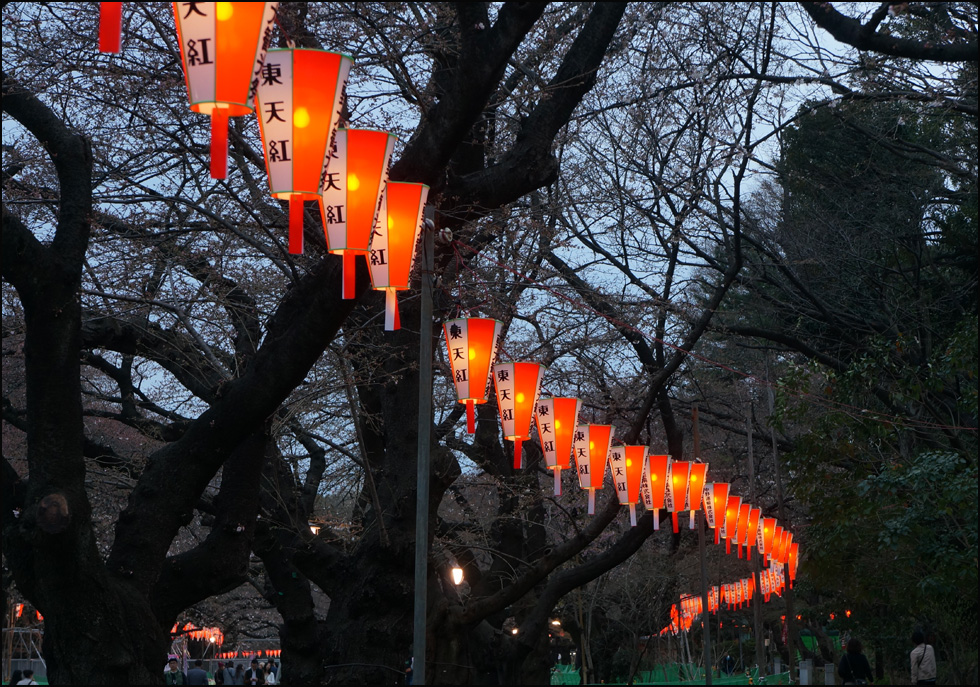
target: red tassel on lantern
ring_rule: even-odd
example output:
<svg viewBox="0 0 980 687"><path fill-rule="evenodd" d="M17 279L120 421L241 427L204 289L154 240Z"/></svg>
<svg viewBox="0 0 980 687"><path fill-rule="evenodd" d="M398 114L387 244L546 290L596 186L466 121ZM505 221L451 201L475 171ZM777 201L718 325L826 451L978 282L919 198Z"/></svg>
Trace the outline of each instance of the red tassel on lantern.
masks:
<svg viewBox="0 0 980 687"><path fill-rule="evenodd" d="M100 2L99 48L101 52L112 53L119 53L121 48L122 2Z"/></svg>

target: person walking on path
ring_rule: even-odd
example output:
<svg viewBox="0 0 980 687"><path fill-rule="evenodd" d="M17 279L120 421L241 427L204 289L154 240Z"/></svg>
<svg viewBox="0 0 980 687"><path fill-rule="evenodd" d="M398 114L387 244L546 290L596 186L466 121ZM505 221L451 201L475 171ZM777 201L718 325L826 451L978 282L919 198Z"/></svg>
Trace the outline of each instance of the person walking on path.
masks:
<svg viewBox="0 0 980 687"><path fill-rule="evenodd" d="M852 638L848 641L846 652L838 667L838 673L842 680L844 685L855 685L872 684L874 677L869 662L862 652L862 643L856 638Z"/></svg>
<svg viewBox="0 0 980 687"><path fill-rule="evenodd" d="M187 685L208 685L208 674L203 667L203 662L200 658L194 661L194 667L187 672Z"/></svg>
<svg viewBox="0 0 980 687"><path fill-rule="evenodd" d="M187 679L183 672L179 670L178 662L176 658L171 658L168 662L168 669L164 674L164 682L168 685L183 685L187 684Z"/></svg>
<svg viewBox="0 0 980 687"><path fill-rule="evenodd" d="M917 646L910 652L911 676L912 684L923 685L931 685L936 684L937 671L935 654L933 646L926 643L924 633L919 630L914 630L911 641Z"/></svg>

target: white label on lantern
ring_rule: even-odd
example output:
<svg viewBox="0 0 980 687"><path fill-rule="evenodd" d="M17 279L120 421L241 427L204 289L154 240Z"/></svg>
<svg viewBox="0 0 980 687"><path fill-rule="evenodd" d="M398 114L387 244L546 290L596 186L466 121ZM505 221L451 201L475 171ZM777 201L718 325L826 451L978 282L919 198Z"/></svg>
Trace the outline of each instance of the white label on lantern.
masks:
<svg viewBox="0 0 980 687"><path fill-rule="evenodd" d="M645 507L649 510L653 508L652 490L650 484L650 464L649 459L645 459L641 478L640 491L640 495Z"/></svg>
<svg viewBox="0 0 980 687"><path fill-rule="evenodd" d="M595 477L590 470L590 428L588 424L577 425L573 443L575 461L580 487L584 489L601 488L604 473Z"/></svg>
<svg viewBox="0 0 980 687"><path fill-rule="evenodd" d="M756 541L757 549L759 554L764 554L764 519L761 513L758 524Z"/></svg>
<svg viewBox="0 0 980 687"><path fill-rule="evenodd" d="M706 483L704 491L703 505L706 523L709 528L715 528L714 489L714 483Z"/></svg>
<svg viewBox="0 0 980 687"><path fill-rule="evenodd" d="M516 404L515 395L515 363L501 363L493 365L492 370L504 438L516 436L516 421L514 412Z"/></svg>
<svg viewBox="0 0 980 687"><path fill-rule="evenodd" d="M256 99L256 115L259 119L265 158L269 175L271 194L287 194L293 191L293 123L294 107L292 86L293 80L293 50L271 50L267 54L260 76Z"/></svg>
<svg viewBox="0 0 980 687"><path fill-rule="evenodd" d="M251 103L258 93L258 87L262 77L262 71L267 53L272 44L279 3L275 2L265 3L265 7L262 20L262 34L256 50L252 79L250 85L247 102Z"/></svg>
<svg viewBox="0 0 980 687"><path fill-rule="evenodd" d="M321 210L329 251L344 250L347 246L347 200L348 178L347 164L348 134L347 129L338 129L333 138L333 145L328 147L328 164L321 180L320 192L322 205Z"/></svg>
<svg viewBox="0 0 980 687"><path fill-rule="evenodd" d="M174 4L175 14L177 19L188 90L189 101L191 105L214 102L216 98L216 74L217 32L214 2L182 2Z"/></svg>
<svg viewBox="0 0 980 687"><path fill-rule="evenodd" d="M554 397L543 397L538 400L535 409L535 417L542 450L547 467L555 468L558 464L554 404Z"/></svg>
<svg viewBox="0 0 980 687"><path fill-rule="evenodd" d="M625 446L616 446L610 448L608 452L608 460L617 496L621 505L628 505L628 489L625 452Z"/></svg>
<svg viewBox="0 0 980 687"><path fill-rule="evenodd" d="M379 197L379 211L375 216L371 237L369 261L369 266L372 279L372 284L376 287L380 284L388 285L390 283L389 272L390 261L389 240L391 228L388 217L387 204L388 195L386 186Z"/></svg>
<svg viewBox="0 0 980 687"><path fill-rule="evenodd" d="M665 489L664 508L669 512L675 512L674 504L672 478L673 463L669 461L667 468L665 478Z"/></svg>

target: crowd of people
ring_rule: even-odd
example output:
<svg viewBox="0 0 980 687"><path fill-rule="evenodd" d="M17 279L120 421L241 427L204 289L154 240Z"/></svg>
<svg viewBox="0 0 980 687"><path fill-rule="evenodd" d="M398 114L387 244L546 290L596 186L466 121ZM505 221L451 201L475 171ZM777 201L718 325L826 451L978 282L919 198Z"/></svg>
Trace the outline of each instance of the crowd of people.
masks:
<svg viewBox="0 0 980 687"><path fill-rule="evenodd" d="M170 658L164 672L164 682L168 685L279 685L280 667L274 659L260 664L258 658L253 658L247 669L243 663L217 661L217 669L213 674L205 669L201 659L195 660L192 667L185 673L181 671L177 658Z"/></svg>

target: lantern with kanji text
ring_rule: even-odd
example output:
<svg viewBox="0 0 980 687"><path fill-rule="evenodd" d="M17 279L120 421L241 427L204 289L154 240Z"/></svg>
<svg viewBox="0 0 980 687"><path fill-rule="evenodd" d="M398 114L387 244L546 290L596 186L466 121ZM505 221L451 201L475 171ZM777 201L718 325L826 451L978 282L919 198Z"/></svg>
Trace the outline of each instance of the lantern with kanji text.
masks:
<svg viewBox="0 0 980 687"><path fill-rule="evenodd" d="M665 499L669 461L669 455L650 455L645 463L644 472L641 487L641 492L646 507L653 512L654 529L659 530L660 509L665 508Z"/></svg>
<svg viewBox="0 0 980 687"><path fill-rule="evenodd" d="M472 435L475 431L475 405L487 403L487 389L491 369L501 342L503 323L494 319L472 317L449 320L444 324L445 341L458 401L466 406L467 430Z"/></svg>
<svg viewBox="0 0 980 687"><path fill-rule="evenodd" d="M355 260L358 255L368 256L376 221L380 211L383 190L388 179L389 166L396 139L392 134L383 131L340 128L337 132L329 163L321 182L321 211L329 252L343 256L343 298L355 297Z"/></svg>
<svg viewBox="0 0 980 687"><path fill-rule="evenodd" d="M595 506L595 491L602 488L604 480L608 453L614 433L614 429L611 425L589 424L579 424L576 429L574 440L574 449L576 465L580 487L588 491L588 514L594 514Z"/></svg>
<svg viewBox="0 0 980 687"><path fill-rule="evenodd" d="M271 193L274 198L288 201L289 223L288 244L290 254L303 253L304 201L321 201L320 191L321 179L332 152L331 142L336 134L340 119L344 89L352 63L351 57L337 53L314 49L288 48L269 50L262 68L256 94L256 108Z"/></svg>
<svg viewBox="0 0 980 687"><path fill-rule="evenodd" d="M397 291L409 289L410 275L422 222L422 217L429 189L425 184L388 181L383 194L376 230L371 241L369 263L372 289L386 291L385 330L390 331L400 328L400 319L398 314Z"/></svg>
<svg viewBox="0 0 980 687"><path fill-rule="evenodd" d="M648 450L646 446L627 445L611 447L609 451L609 464L618 499L621 505L629 505L631 527L636 525L636 506L640 496L640 485L642 478Z"/></svg>
<svg viewBox="0 0 980 687"><path fill-rule="evenodd" d="M555 496L561 496L561 470L570 468L574 439L581 402L578 398L543 396L538 399L535 410L535 420L547 468L553 472Z"/></svg>
<svg viewBox="0 0 980 687"><path fill-rule="evenodd" d="M493 377L504 439L511 440L514 444L514 470L523 469L522 441L530 438L530 427L545 368L542 364L527 362L496 363L493 367Z"/></svg>
<svg viewBox="0 0 980 687"><path fill-rule="evenodd" d="M253 112L252 101L257 89L274 28L278 2L174 2L173 6L190 107L192 111L210 115L211 121L210 171L213 178L224 179L227 175L228 118Z"/></svg>

